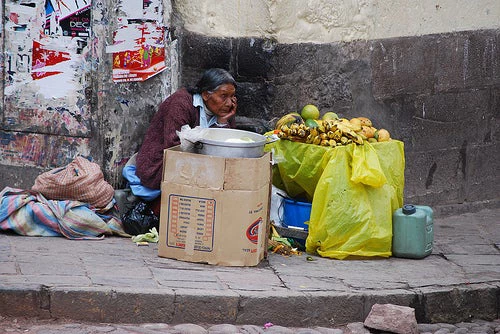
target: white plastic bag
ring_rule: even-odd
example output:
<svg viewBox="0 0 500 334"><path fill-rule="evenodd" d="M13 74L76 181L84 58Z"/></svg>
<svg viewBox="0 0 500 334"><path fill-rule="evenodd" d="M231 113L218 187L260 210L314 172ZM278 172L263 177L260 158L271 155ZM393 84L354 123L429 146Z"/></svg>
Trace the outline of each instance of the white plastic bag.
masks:
<svg viewBox="0 0 500 334"><path fill-rule="evenodd" d="M184 125L181 127L181 131L175 131L179 137L180 141L180 147L181 151L188 152L194 152L195 143L199 141L206 135L207 129L199 126L192 128L188 125Z"/></svg>
<svg viewBox="0 0 500 334"><path fill-rule="evenodd" d="M283 226L283 213L282 202L284 197L288 197L285 191L278 188L273 185L272 186L271 196L270 215L270 221L274 221L274 225L279 226Z"/></svg>

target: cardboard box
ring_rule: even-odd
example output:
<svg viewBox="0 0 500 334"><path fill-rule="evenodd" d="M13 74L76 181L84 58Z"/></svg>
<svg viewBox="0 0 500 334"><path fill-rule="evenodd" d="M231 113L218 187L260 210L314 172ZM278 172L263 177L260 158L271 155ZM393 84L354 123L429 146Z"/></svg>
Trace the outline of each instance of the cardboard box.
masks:
<svg viewBox="0 0 500 334"><path fill-rule="evenodd" d="M259 158L227 158L184 152L177 147L165 150L161 200L159 243L158 256L186 261L228 266L256 266L264 257L266 252L269 224L271 177L270 152Z"/></svg>

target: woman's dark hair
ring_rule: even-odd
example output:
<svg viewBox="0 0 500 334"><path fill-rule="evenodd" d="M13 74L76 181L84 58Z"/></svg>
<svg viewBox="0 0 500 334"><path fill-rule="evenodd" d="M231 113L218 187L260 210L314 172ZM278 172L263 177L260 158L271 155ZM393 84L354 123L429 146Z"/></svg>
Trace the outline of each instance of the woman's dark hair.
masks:
<svg viewBox="0 0 500 334"><path fill-rule="evenodd" d="M188 91L192 94L199 94L204 91L213 91L221 85L226 84L231 84L237 87L236 82L231 74L227 71L223 69L219 68L212 68L205 71L195 87L188 88Z"/></svg>

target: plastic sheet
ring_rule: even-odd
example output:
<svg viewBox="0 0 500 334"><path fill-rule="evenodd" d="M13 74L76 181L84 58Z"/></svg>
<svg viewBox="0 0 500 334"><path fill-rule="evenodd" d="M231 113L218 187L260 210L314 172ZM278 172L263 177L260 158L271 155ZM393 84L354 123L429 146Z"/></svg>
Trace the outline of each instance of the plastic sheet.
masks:
<svg viewBox="0 0 500 334"><path fill-rule="evenodd" d="M180 145L181 151L188 152L194 152L195 143L203 139L206 135L208 129L197 126L192 128L188 125L184 125L181 127L181 131L175 131L179 137L180 141Z"/></svg>
<svg viewBox="0 0 500 334"><path fill-rule="evenodd" d="M292 197L302 197L312 200L311 217L309 223L309 232L306 242L306 252L316 253L324 257L343 259L351 256L358 257L391 257L392 227L392 213L403 204L404 176L405 161L404 154L404 145L401 141L393 140L385 142L361 145L353 144L331 148L282 140L266 145L266 150L271 151L275 162L273 173L273 185L284 190Z"/></svg>

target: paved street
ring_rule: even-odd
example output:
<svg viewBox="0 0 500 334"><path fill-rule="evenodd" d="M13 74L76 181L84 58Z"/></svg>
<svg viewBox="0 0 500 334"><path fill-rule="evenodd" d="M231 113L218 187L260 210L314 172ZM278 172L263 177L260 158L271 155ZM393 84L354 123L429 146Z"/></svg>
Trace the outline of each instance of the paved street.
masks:
<svg viewBox="0 0 500 334"><path fill-rule="evenodd" d="M102 333L125 334L203 334L207 333L216 334L223 334L238 333L245 334L278 333L326 334L361 334L380 333L374 331L370 332L361 322L351 323L333 328L319 327L307 328L285 327L268 323L261 326L253 325L236 325L227 324L209 325L183 324L171 325L163 323L129 324L89 323L69 321L41 320L10 318L0 319L0 329L5 333L54 334L67 334L76 333L81 334ZM432 324L419 324L419 334L444 334L448 333L463 334L471 333L478 334L500 334L500 318L493 321L475 320L453 324L442 323Z"/></svg>
<svg viewBox="0 0 500 334"><path fill-rule="evenodd" d="M347 324L363 323L373 304L390 303L414 308L418 324L456 324L476 319L491 321L499 318L500 272L500 209L488 210L436 219L434 223L435 244L432 254L424 259L416 260L391 257L386 259L335 260L313 256L313 261L306 261L306 254L286 257L274 253L256 267L222 267L191 263L157 257L157 244L138 246L126 238L109 237L99 241L74 241L63 238L39 238L0 233L0 314L9 325L18 317L69 319L73 322L86 321L102 329L83 329L75 333L105 332L122 333L134 332L141 333L158 331L147 326L174 326L184 324L232 324L260 330L267 323L275 324L265 332L282 328L341 328ZM136 324L131 331L122 327L121 323ZM486 333L493 333L498 327L496 321ZM53 329L44 333L61 333Z"/></svg>

